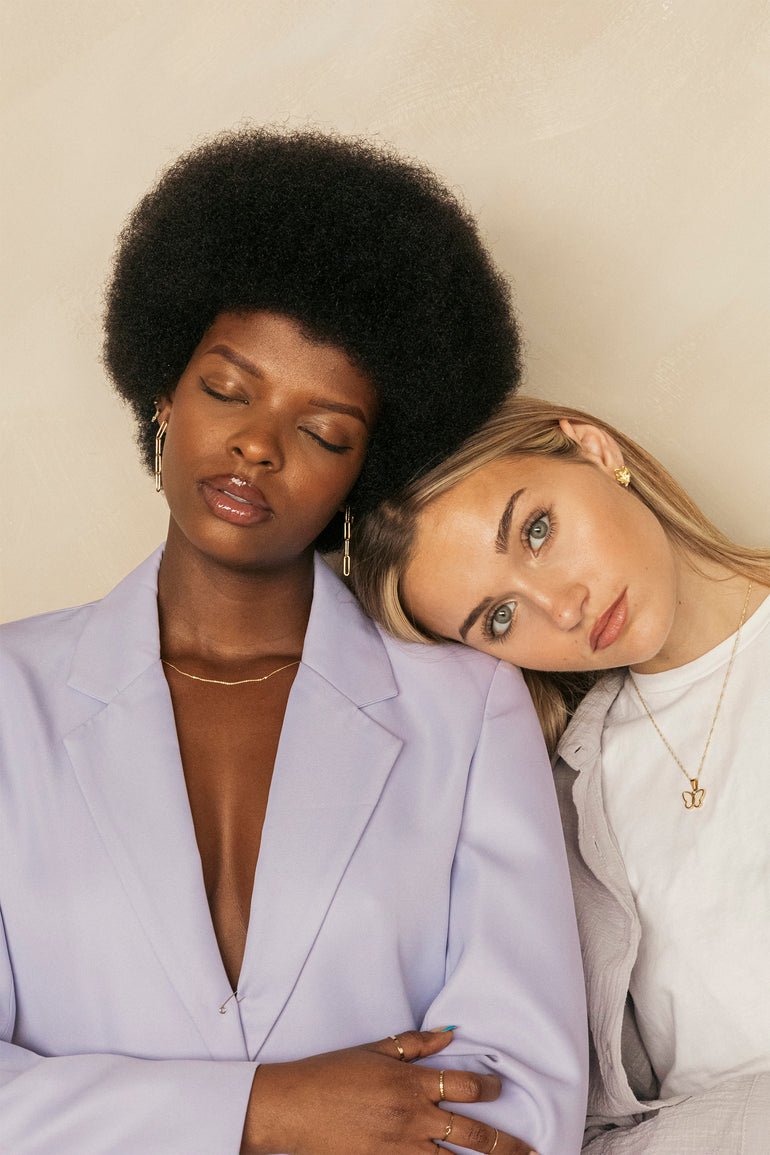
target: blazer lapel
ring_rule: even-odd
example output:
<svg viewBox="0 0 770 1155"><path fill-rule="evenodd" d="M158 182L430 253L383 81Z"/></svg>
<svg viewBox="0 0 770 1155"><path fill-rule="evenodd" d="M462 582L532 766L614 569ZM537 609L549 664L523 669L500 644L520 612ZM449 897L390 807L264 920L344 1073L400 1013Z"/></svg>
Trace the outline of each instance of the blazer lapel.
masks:
<svg viewBox="0 0 770 1155"><path fill-rule="evenodd" d="M363 712L360 706L394 696L397 691L390 663L380 637L346 589L320 560L317 564L313 606L301 665L289 699L273 777L254 886L247 943L239 990L241 1013L252 1059L258 1055L293 990L339 884L377 802L403 742Z"/></svg>
<svg viewBox="0 0 770 1155"><path fill-rule="evenodd" d="M73 663L70 686L94 698L95 713L65 738L65 745L96 826L138 918L160 962L213 1057L246 1057L237 1016L219 1016L218 1009L230 991L211 921L182 768L169 692L160 662L156 602L156 554L97 605L83 634Z"/></svg>
<svg viewBox="0 0 770 1155"><path fill-rule="evenodd" d="M296 984L330 904L402 746L402 741L365 713L363 707L396 695L397 689L383 641L350 594L321 560L317 561L313 604L300 668L290 694L276 760L255 879L247 941L239 988L240 1014L218 1014L230 991L210 917L181 763L170 697L160 661L156 603L158 552L95 607L73 662L70 686L94 699L94 713L65 738L71 762L97 827L138 918L160 962L213 1057L246 1057L245 1033L251 1058L258 1055Z"/></svg>

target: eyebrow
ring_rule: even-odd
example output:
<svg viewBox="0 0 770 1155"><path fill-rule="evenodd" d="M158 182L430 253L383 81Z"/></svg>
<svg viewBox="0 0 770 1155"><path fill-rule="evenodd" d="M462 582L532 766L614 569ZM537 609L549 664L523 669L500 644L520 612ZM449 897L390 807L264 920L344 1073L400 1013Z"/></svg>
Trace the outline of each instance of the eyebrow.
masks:
<svg viewBox="0 0 770 1155"><path fill-rule="evenodd" d="M495 600L491 597L486 597L470 612L460 627L459 632L463 641L465 641L469 631L479 617Z"/></svg>
<svg viewBox="0 0 770 1155"><path fill-rule="evenodd" d="M510 531L515 504L525 489L521 488L513 493L507 503L499 521L495 542L495 552L503 553L507 552L509 541ZM459 630L460 637L465 641L468 633L478 619L496 600L492 597L486 597L472 609L463 622Z"/></svg>
<svg viewBox="0 0 770 1155"><path fill-rule="evenodd" d="M249 360L241 354L224 344L219 344L207 350L207 354L215 354L221 356L226 360L237 367L257 378L261 378L263 373Z"/></svg>
<svg viewBox="0 0 770 1155"><path fill-rule="evenodd" d="M495 550L499 553L503 553L507 552L512 518L516 502L524 491L523 488L514 492L506 505L499 522L495 543Z"/></svg>
<svg viewBox="0 0 770 1155"><path fill-rule="evenodd" d="M318 399L314 398L309 401L310 405L330 411L352 416L362 422L363 426L368 429L368 423L362 410L357 406L342 403L320 398Z"/></svg>
<svg viewBox="0 0 770 1155"><path fill-rule="evenodd" d="M229 362L257 379L261 379L263 375L259 368L247 358L230 347L223 344L219 344L207 350L207 354L219 355ZM363 411L357 406L320 398L314 398L308 403L315 407L342 414L351 416L359 420L368 431L369 426Z"/></svg>

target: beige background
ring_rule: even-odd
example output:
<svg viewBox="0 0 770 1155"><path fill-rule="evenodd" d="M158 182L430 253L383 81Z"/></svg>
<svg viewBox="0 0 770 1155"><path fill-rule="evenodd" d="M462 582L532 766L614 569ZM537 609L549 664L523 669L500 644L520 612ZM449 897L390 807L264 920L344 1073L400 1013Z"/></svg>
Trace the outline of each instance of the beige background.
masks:
<svg viewBox="0 0 770 1155"><path fill-rule="evenodd" d="M129 419L106 387L99 363L101 294L116 232L129 209L169 160L201 136L244 120L325 127L378 136L427 161L460 191L479 218L497 261L513 280L527 348L529 390L595 409L626 429L663 458L723 529L752 544L770 540L770 405L767 382L768 286L768 9L764 0L259 0L4 0L2 108L5 258L2 309L2 618L10 618L100 596L163 537L166 509L136 461Z"/></svg>

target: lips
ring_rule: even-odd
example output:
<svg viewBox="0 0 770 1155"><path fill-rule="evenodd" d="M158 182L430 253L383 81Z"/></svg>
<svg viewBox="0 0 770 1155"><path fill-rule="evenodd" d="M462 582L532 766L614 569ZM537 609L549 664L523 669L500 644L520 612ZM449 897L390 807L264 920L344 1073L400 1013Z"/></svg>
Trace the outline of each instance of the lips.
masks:
<svg viewBox="0 0 770 1155"><path fill-rule="evenodd" d="M274 513L261 491L246 480L233 475L221 475L204 479L198 485L203 498L210 511L219 518L229 523L248 527L272 520Z"/></svg>
<svg viewBox="0 0 770 1155"><path fill-rule="evenodd" d="M620 596L596 621L591 631L589 641L593 651L598 651L606 649L616 641L623 629L627 619L628 611L627 591L625 589Z"/></svg>

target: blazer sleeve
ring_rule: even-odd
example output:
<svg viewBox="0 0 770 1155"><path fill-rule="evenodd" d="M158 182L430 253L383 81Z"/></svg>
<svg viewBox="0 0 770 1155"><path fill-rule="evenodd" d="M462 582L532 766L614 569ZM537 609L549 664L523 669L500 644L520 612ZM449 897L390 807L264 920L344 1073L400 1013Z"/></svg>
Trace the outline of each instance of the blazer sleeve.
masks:
<svg viewBox="0 0 770 1155"><path fill-rule="evenodd" d="M15 1013L12 970L0 919L0 1152L6 1155L122 1155L150 1152L154 1155L238 1155L245 1116L256 1064L249 1062L139 1059L110 1054L83 1054L47 1058L11 1043Z"/></svg>
<svg viewBox="0 0 770 1155"><path fill-rule="evenodd" d="M538 722L519 671L501 662L491 682L482 726L471 769L453 870L445 984L424 1021L458 1023L452 1046L427 1064L492 1070L502 1077L504 1091L495 1103L474 1106L473 1114L531 1144L542 1155L572 1155L580 1151L585 1121L587 1085L587 1033L584 986L571 888L551 771Z"/></svg>

